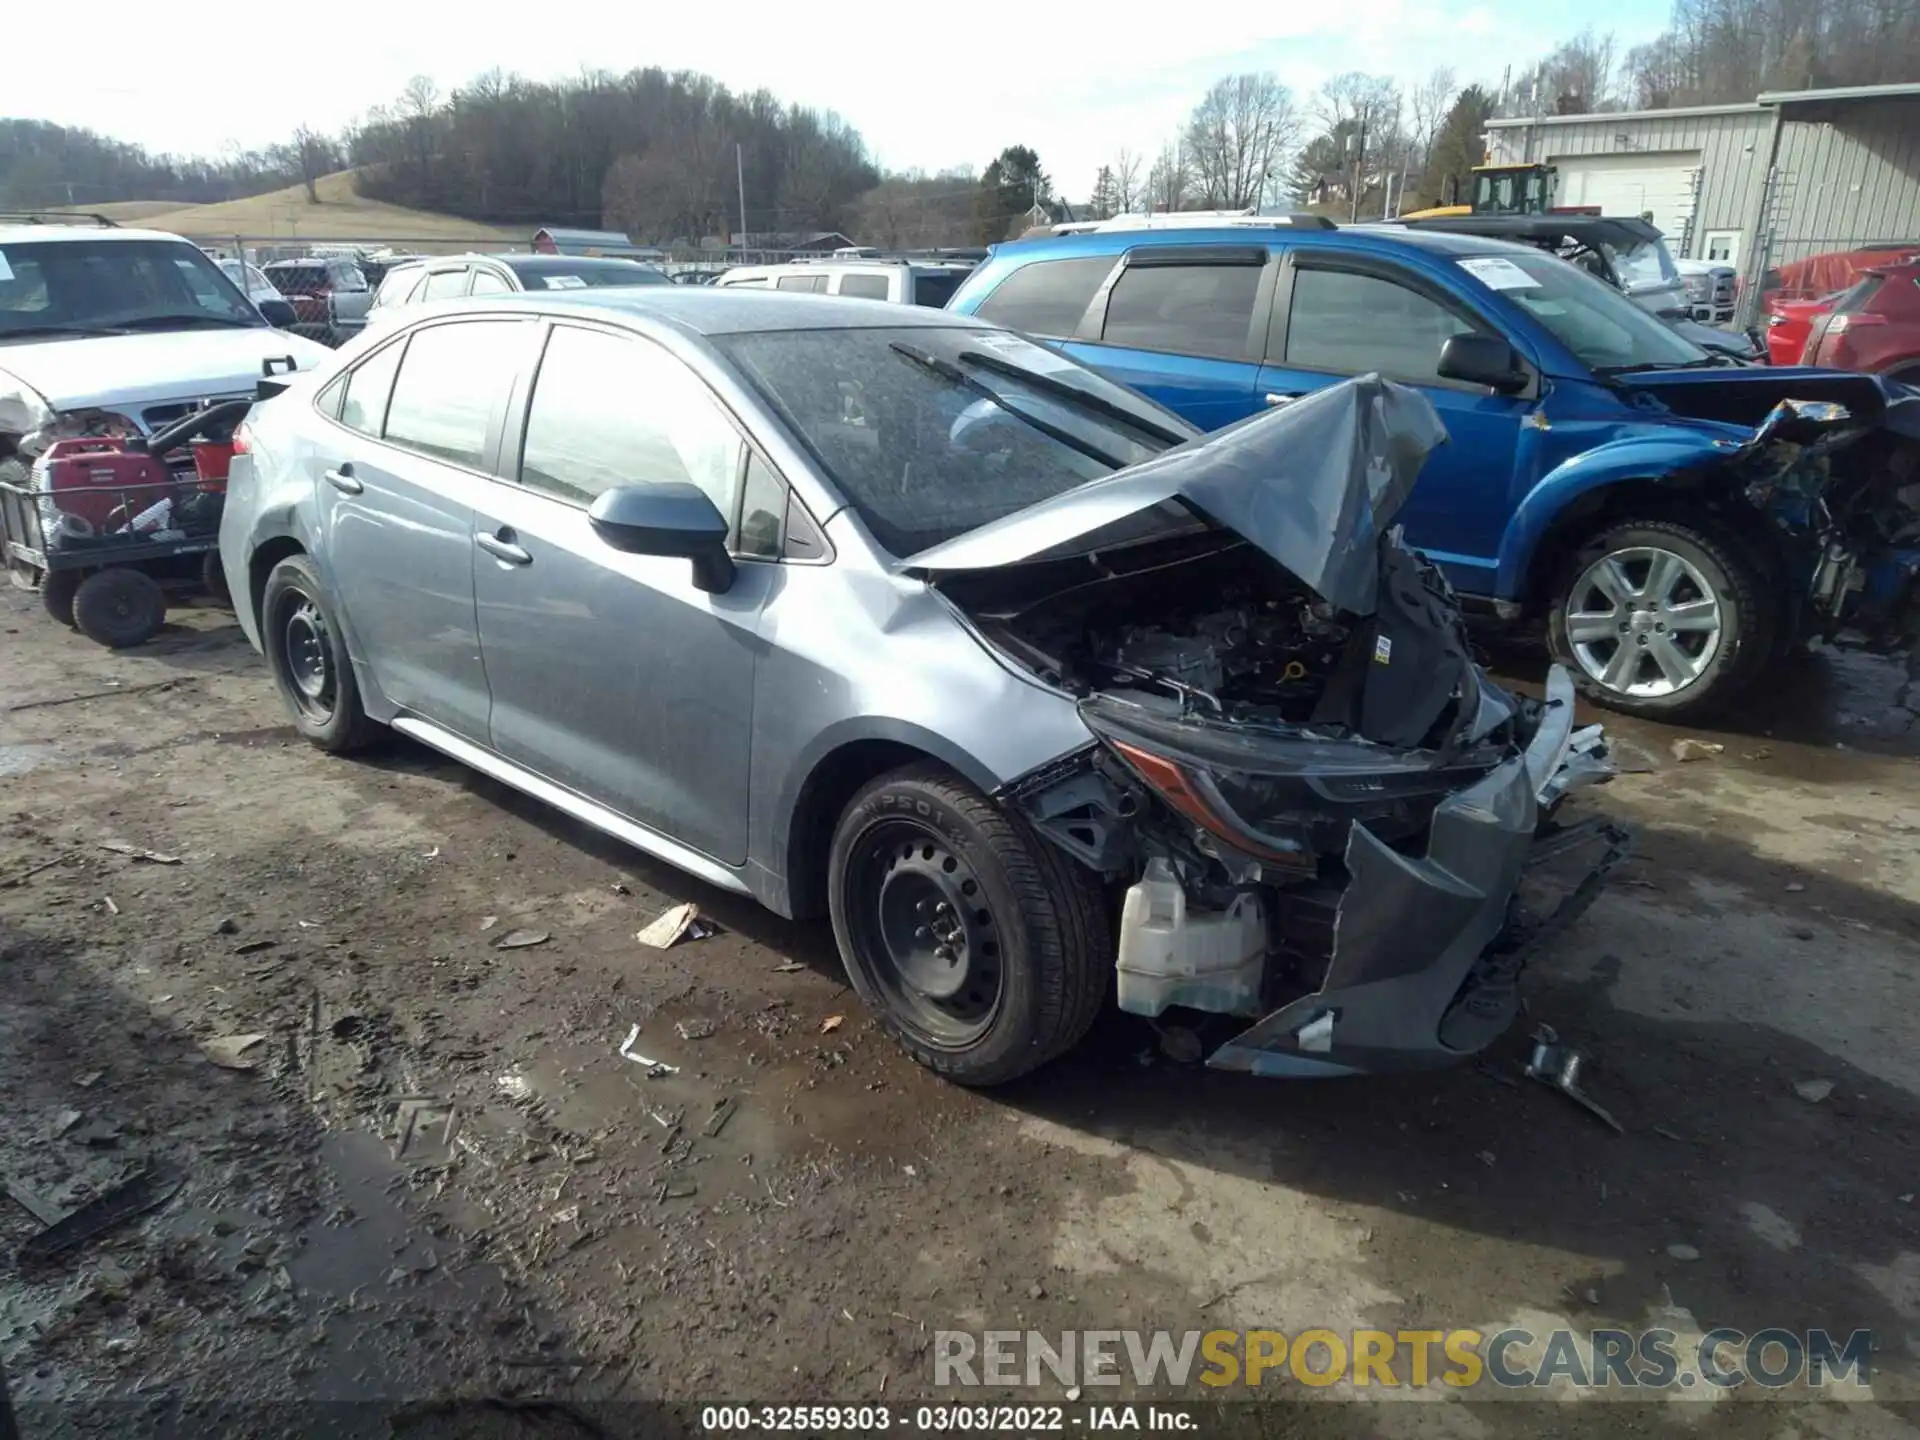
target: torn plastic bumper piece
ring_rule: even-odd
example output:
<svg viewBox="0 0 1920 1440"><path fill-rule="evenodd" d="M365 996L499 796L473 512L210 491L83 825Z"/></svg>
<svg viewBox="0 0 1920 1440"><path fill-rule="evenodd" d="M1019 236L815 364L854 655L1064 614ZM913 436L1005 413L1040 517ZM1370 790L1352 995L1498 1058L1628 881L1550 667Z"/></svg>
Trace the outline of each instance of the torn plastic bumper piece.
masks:
<svg viewBox="0 0 1920 1440"><path fill-rule="evenodd" d="M1547 706L1528 748L1442 802L1433 813L1425 856L1409 856L1382 843L1361 822L1351 825L1346 853L1347 883L1336 915L1332 956L1322 988L1266 1016L1211 1055L1209 1066L1267 1076L1328 1076L1426 1068L1454 1063L1482 1049L1510 1025L1518 1006L1517 974L1529 955L1590 904L1606 874L1628 852L1630 836L1603 819L1560 831L1536 843L1542 814L1569 788L1608 770L1596 736L1574 731L1571 678L1557 665L1549 678ZM1550 917L1532 934L1521 938L1510 930L1514 894L1527 865L1582 844L1605 842L1608 850ZM1481 983L1497 970L1507 983Z"/></svg>

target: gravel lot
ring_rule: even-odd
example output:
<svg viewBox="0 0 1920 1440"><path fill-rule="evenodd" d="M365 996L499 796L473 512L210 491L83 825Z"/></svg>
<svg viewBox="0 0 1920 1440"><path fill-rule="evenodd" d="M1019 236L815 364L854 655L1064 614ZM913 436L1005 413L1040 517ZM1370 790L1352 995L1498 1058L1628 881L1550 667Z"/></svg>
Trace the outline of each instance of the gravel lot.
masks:
<svg viewBox="0 0 1920 1440"><path fill-rule="evenodd" d="M0 1358L27 1420L62 1434L84 1400L134 1399L121 1433L217 1433L211 1402L379 1399L344 1418L371 1434L480 1433L454 1402L536 1396L847 1401L932 1395L931 1332L941 1328L1624 1326L1874 1329L1879 1347L1870 1394L1687 1396L1626 1408L1591 1394L1554 1405L1342 1403L1343 1385L1287 1416L1291 1431L1382 1435L1908 1435L1920 1356L1920 865L1920 727L1892 705L1897 676L1879 662L1816 654L1736 733L1609 723L1630 771L1598 797L1641 832L1636 858L1531 977L1531 1016L1592 1053L1591 1089L1626 1129L1616 1136L1558 1094L1516 1078L1529 1046L1519 1026L1476 1068L1396 1080L1290 1085L1194 1071L1156 1055L1152 1030L1116 1014L1070 1059L1006 1091L970 1095L921 1073L874 1029L845 984L825 927L784 924L404 742L370 761L332 761L298 742L230 617L187 609L148 647L113 655L47 622L32 595L0 588L0 1162L6 1181L64 1209L150 1160L178 1167L186 1183L166 1206L24 1274L11 1255L39 1227L20 1204L0 1202ZM695 900L720 931L660 953L635 944L634 931L678 900ZM599 1434L555 1408L492 1408L500 1434ZM257 1033L235 1071L206 1059L208 1041ZM617 1052L637 1023L636 1051L680 1068L656 1078ZM1683 737L1725 747L1682 763L1670 747Z"/></svg>

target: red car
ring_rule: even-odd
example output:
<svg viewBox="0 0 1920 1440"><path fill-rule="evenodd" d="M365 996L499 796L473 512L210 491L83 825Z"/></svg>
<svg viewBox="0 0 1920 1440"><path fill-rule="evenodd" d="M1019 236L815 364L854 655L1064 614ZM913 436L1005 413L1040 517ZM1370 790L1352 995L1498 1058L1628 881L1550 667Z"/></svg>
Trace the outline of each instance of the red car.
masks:
<svg viewBox="0 0 1920 1440"><path fill-rule="evenodd" d="M1829 311L1814 315L1800 363L1825 367L1883 374L1908 384L1920 385L1920 259L1909 259L1903 263L1878 266L1862 274L1856 283L1836 298Z"/></svg>
<svg viewBox="0 0 1920 1440"><path fill-rule="evenodd" d="M1772 299L1768 302L1765 334L1770 363L1777 366L1794 366L1799 364L1815 319L1830 310L1839 296L1835 293L1812 299Z"/></svg>

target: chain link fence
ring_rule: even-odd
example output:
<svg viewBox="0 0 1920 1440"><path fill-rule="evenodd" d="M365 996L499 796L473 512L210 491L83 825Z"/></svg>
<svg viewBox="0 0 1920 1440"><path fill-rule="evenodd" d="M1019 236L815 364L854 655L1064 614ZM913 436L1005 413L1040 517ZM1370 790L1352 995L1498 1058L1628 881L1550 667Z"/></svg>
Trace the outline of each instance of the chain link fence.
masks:
<svg viewBox="0 0 1920 1440"><path fill-rule="evenodd" d="M302 239L286 235L186 234L255 300L284 300L294 309L292 332L336 346L358 331L384 279L396 269L447 256L474 254L495 256L526 255L537 250L532 236L517 240L478 227L470 233L444 232L428 236L375 236ZM624 252L603 248L579 249L580 256L632 258L658 267L677 280L701 283L735 266L785 263L797 257L793 250L731 247L636 247Z"/></svg>

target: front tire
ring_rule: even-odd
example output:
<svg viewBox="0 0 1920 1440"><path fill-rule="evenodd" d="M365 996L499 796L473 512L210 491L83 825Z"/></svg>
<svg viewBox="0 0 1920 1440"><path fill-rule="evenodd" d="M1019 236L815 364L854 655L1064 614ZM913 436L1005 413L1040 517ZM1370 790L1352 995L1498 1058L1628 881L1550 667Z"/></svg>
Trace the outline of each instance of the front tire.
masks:
<svg viewBox="0 0 1920 1440"><path fill-rule="evenodd" d="M267 578L261 603L261 635L270 670L296 728L306 740L329 753L346 754L366 747L378 739L383 730L365 713L340 628L310 561L302 554L279 561Z"/></svg>
<svg viewBox="0 0 1920 1440"><path fill-rule="evenodd" d="M1730 702L1757 677L1774 651L1781 618L1779 605L1769 597L1764 568L1737 543L1678 521L1644 520L1614 525L1580 550L1563 569L1554 588L1548 631L1553 654L1571 670L1577 686L1598 704L1628 714L1663 720L1697 720Z"/></svg>
<svg viewBox="0 0 1920 1440"><path fill-rule="evenodd" d="M829 858L829 901L836 940L853 986L886 1029L919 1063L961 1084L986 1087L1016 1079L1062 1054L1085 1035L1106 995L1114 956L1106 907L1096 878L945 768L926 763L884 775L858 792L838 823Z"/></svg>

